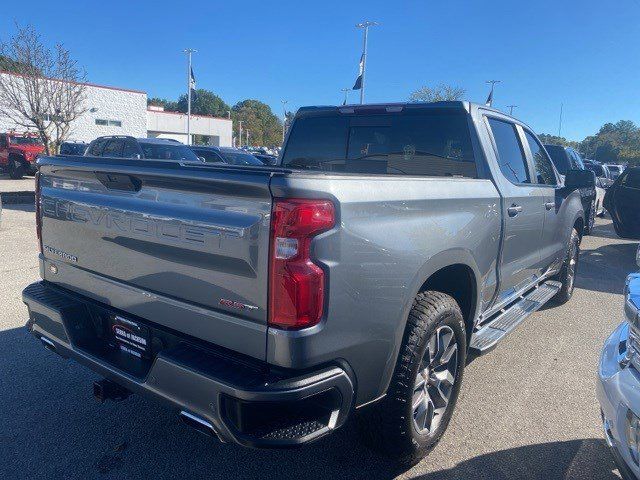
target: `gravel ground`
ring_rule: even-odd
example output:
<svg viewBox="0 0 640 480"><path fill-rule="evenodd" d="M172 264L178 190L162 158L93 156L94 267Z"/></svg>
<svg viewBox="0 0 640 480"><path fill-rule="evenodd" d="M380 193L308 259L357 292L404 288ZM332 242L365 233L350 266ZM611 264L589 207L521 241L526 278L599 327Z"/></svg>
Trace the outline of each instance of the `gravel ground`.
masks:
<svg viewBox="0 0 640 480"><path fill-rule="evenodd" d="M494 351L468 364L456 413L442 441L426 459L409 471L400 472L359 445L352 424L315 444L297 450L279 451L258 451L218 443L180 424L171 410L136 396L119 403L97 404L90 393L95 374L44 349L25 329L26 309L20 299L21 289L38 278L36 238L32 207L4 208L0 233L0 353L0 478L13 479L59 478L72 479L185 478L328 478L515 479L606 479L618 477L602 437L598 407L594 394L598 356L604 340L622 319L622 288L626 274L635 269L634 258L637 243L616 239L609 220L599 220L593 236L584 238L577 287L573 298L567 305L536 312Z"/></svg>

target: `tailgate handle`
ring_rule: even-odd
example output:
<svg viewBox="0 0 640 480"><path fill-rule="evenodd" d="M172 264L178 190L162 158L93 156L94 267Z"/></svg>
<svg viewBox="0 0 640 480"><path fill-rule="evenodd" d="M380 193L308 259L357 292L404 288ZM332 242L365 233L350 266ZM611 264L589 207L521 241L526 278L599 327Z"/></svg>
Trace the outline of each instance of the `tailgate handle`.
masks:
<svg viewBox="0 0 640 480"><path fill-rule="evenodd" d="M111 190L134 191L140 191L143 182L138 178L130 175L113 173L95 172L96 176L101 183L107 188Z"/></svg>

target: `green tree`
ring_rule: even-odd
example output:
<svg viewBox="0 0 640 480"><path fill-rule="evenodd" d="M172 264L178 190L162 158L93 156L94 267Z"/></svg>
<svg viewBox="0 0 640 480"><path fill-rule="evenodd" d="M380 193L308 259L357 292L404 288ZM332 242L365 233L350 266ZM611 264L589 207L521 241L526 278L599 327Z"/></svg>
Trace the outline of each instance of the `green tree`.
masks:
<svg viewBox="0 0 640 480"><path fill-rule="evenodd" d="M0 54L0 71L15 73L22 73L30 68L35 68L34 66L30 66L24 63L15 60L9 56ZM41 74L40 70L36 68L35 73Z"/></svg>
<svg viewBox="0 0 640 480"><path fill-rule="evenodd" d="M243 132L249 131L249 141L250 145L271 146L280 145L282 140L282 122L272 111L270 107L266 104L257 100L252 99L248 99L237 103L232 109L232 117L235 122L239 120L243 122ZM243 145L247 139L243 134Z"/></svg>
<svg viewBox="0 0 640 480"><path fill-rule="evenodd" d="M167 111L178 111L178 102L172 101L162 98L155 97L153 98L148 98L147 103L148 106L156 106L163 107Z"/></svg>
<svg viewBox="0 0 640 480"><path fill-rule="evenodd" d="M191 109L191 114L207 115L211 116L227 118L231 107L218 96L214 93L208 90L202 89L197 89L195 93L195 98L192 98ZM186 113L188 100L186 94L182 94L177 101L177 111L184 113Z"/></svg>
<svg viewBox="0 0 640 480"><path fill-rule="evenodd" d="M591 158L606 163L628 163L631 165L640 165L640 129L632 121L626 120L622 120L615 123L607 123L603 125L597 134L585 138L580 144L580 148L587 158Z"/></svg>
<svg viewBox="0 0 640 480"><path fill-rule="evenodd" d="M427 102L450 101L461 100L464 96L466 92L462 87L440 84L434 87L423 86L410 94L409 101L414 102Z"/></svg>
<svg viewBox="0 0 640 480"><path fill-rule="evenodd" d="M560 137L556 135L547 134L543 133L538 135L539 138L543 144L558 145L565 146L569 146L574 148L579 149L579 142L572 141L568 140L564 137Z"/></svg>

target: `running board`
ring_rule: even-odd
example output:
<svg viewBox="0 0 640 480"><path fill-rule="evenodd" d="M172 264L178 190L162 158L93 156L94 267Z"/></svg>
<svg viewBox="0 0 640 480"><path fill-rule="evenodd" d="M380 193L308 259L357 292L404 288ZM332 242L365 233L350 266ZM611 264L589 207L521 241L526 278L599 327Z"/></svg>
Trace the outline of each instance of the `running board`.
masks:
<svg viewBox="0 0 640 480"><path fill-rule="evenodd" d="M494 348L500 340L513 330L526 318L532 313L538 310L560 290L562 283L555 281L548 281L536 287L527 294L522 296L517 302L497 313L494 318L474 332L471 337L470 348L475 354L480 355L486 353Z"/></svg>

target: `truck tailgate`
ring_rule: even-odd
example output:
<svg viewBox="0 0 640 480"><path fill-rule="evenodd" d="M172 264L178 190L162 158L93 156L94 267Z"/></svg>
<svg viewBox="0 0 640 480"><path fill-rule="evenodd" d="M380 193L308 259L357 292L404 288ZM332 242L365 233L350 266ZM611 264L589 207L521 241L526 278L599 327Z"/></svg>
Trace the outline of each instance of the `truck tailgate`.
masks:
<svg viewBox="0 0 640 480"><path fill-rule="evenodd" d="M264 358L266 341L269 229L271 206L269 170L221 168L181 165L171 162L86 158L64 159L57 157L41 160L40 178L44 279L149 321L258 358Z"/></svg>

